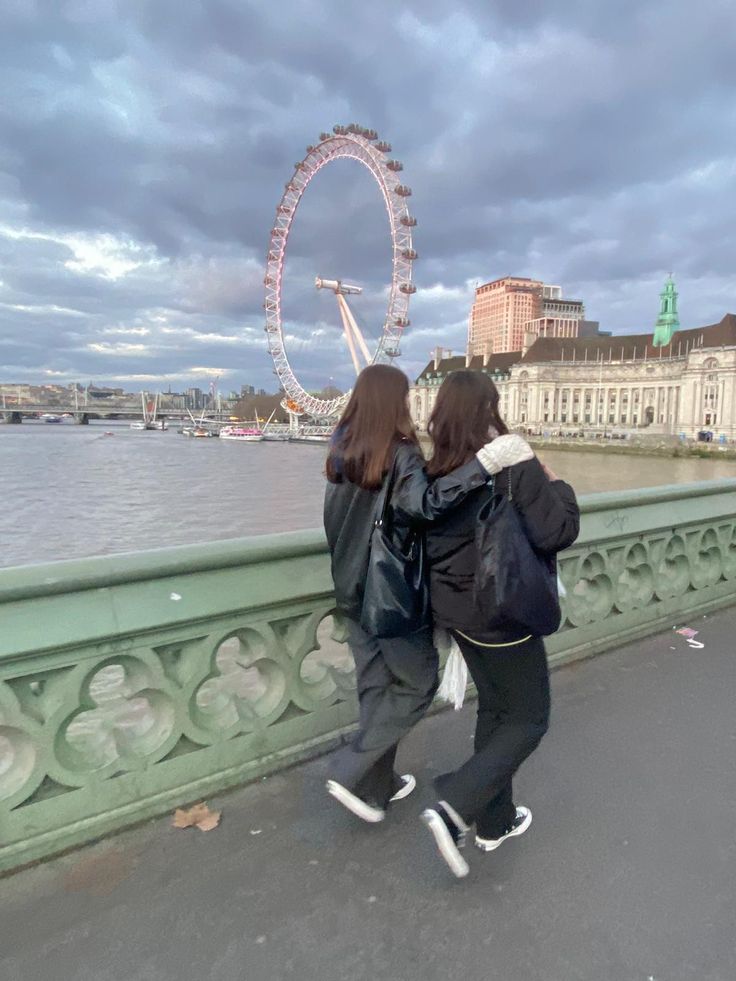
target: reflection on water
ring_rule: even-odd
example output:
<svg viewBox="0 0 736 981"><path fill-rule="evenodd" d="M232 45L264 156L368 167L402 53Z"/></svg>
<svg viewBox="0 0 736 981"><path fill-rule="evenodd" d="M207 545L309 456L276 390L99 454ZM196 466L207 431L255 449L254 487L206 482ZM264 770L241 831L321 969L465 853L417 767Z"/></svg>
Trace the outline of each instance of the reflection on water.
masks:
<svg viewBox="0 0 736 981"><path fill-rule="evenodd" d="M267 443L253 444L187 439L174 432L131 431L127 426L106 422L83 427L25 423L20 426L0 426L0 565L5 566L222 539L321 526L322 514L324 448L318 445ZM654 458L544 450L540 457L580 493L736 476L734 461ZM112 429L114 437L102 435Z"/></svg>

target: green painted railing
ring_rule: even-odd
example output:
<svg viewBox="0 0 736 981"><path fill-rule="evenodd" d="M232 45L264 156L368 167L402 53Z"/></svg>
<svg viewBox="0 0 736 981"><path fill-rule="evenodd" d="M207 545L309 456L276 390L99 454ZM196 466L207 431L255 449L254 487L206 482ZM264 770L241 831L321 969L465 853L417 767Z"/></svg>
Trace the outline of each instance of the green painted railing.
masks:
<svg viewBox="0 0 736 981"><path fill-rule="evenodd" d="M329 748L355 723L356 709L350 660L332 616L333 602L328 558L321 532L311 531L134 554L0 570L0 870L7 870L208 795ZM547 643L553 663L586 656L687 619L690 615L736 602L736 480L584 497L582 534L576 545L561 557L561 575L567 589L562 630Z"/></svg>

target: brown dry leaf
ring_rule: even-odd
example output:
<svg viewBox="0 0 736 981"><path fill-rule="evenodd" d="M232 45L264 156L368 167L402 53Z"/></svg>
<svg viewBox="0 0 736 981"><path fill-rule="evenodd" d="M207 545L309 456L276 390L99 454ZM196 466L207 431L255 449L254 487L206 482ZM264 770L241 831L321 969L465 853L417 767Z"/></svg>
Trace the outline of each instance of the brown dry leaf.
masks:
<svg viewBox="0 0 736 981"><path fill-rule="evenodd" d="M217 827L219 824L221 816L221 812L215 811L210 811L206 817L197 822L197 827L204 832L210 831Z"/></svg>
<svg viewBox="0 0 736 981"><path fill-rule="evenodd" d="M172 826L176 828L186 828L191 826L192 822L189 817L188 812L182 809L177 809L172 822Z"/></svg>
<svg viewBox="0 0 736 981"><path fill-rule="evenodd" d="M188 809L177 809L175 813L172 825L177 828L186 828L194 826L207 819L212 813L205 802L201 802Z"/></svg>

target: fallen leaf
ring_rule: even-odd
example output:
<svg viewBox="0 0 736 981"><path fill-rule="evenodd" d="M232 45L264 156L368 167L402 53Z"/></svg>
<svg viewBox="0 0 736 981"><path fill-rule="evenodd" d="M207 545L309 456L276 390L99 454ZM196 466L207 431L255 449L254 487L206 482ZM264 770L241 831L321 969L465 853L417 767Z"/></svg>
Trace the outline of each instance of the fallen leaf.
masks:
<svg viewBox="0 0 736 981"><path fill-rule="evenodd" d="M221 816L221 812L217 811L210 811L206 817L199 821L198 821L196 825L199 830L205 832L210 831L217 827L219 824Z"/></svg>
<svg viewBox="0 0 736 981"><path fill-rule="evenodd" d="M194 826L200 826L202 822L209 822L214 814L216 818L215 824L212 827L216 826L220 818L220 812L211 812L205 802L201 802L188 809L177 809L175 813L172 825L177 828L186 828ZM202 830L212 830L208 827Z"/></svg>

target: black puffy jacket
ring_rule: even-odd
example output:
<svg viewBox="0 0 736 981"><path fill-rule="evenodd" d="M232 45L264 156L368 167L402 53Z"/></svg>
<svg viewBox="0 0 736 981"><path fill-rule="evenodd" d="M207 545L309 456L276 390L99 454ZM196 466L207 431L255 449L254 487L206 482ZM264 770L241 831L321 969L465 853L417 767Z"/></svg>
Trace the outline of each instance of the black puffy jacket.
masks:
<svg viewBox="0 0 736 981"><path fill-rule="evenodd" d="M477 513L493 492L488 484L467 496L458 507L436 520L427 531L427 552L430 565L430 588L433 618L438 626L461 631L468 636L486 643L502 643L520 638L528 632L517 624L510 623L497 630L489 631L487 624L473 602L473 583L477 562L475 535ZM579 533L579 511L574 491L570 485L561 480L549 481L537 457L514 465L495 476L495 490L507 494L510 485L513 502L523 522L526 533L533 547L544 554L553 555L574 543Z"/></svg>
<svg viewBox="0 0 736 981"><path fill-rule="evenodd" d="M359 620L363 601L363 591L368 565L371 535L373 530L379 491L368 490L343 479L335 483L328 482L324 502L324 525L332 560L332 572L338 609L352 619ZM413 526L432 521L458 505L468 494L486 484L488 475L475 458L448 475L430 482L424 471L425 460L418 446L405 440L397 446L397 475L390 506L389 521L399 538Z"/></svg>

